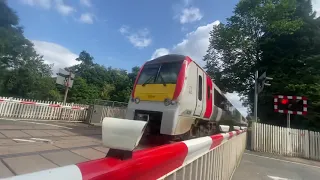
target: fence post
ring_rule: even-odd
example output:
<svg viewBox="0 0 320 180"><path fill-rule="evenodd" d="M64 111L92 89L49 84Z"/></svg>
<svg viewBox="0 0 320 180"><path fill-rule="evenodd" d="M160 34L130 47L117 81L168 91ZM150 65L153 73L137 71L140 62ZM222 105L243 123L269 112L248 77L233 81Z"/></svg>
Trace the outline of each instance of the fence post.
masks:
<svg viewBox="0 0 320 180"><path fill-rule="evenodd" d="M252 122L251 131L251 148L249 149L254 150L254 146L255 132L255 122Z"/></svg>

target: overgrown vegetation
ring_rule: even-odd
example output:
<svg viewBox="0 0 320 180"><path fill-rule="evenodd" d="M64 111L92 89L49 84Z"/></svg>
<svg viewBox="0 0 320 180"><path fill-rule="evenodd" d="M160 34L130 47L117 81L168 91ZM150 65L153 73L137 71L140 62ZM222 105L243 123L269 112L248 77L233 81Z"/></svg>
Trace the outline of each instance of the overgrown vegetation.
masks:
<svg viewBox="0 0 320 180"><path fill-rule="evenodd" d="M206 68L209 73L214 79L217 85L222 88L224 92L231 92L235 91L241 94L244 102L243 104L253 110L254 72L259 69L260 74L266 70L268 76L273 77L272 85L268 87L259 95L258 116L262 122L279 125L286 125L286 115L273 113L273 95L278 94L307 96L309 100L308 114L306 117L296 116L292 116L292 126L297 128L320 129L320 28L320 20L313 11L310 0L241 0L234 9L234 14L226 22L215 27L210 35L210 45L204 59L207 63Z"/></svg>
<svg viewBox="0 0 320 180"><path fill-rule="evenodd" d="M55 84L55 78L52 77L52 65L44 64L44 58L38 54L36 52L31 41L26 38L23 33L23 29L19 24L19 19L12 9L8 7L4 0L0 0L0 96L9 96L42 100L63 101L64 88ZM113 101L128 102L132 86L135 78L139 70L139 67L133 67L131 73L126 72L125 70L102 66L94 62L94 58L86 51L82 51L76 60L81 64L65 68L74 72L76 76L73 87L69 92L67 101L77 103L81 103L86 104L91 103L96 99L111 100Z"/></svg>

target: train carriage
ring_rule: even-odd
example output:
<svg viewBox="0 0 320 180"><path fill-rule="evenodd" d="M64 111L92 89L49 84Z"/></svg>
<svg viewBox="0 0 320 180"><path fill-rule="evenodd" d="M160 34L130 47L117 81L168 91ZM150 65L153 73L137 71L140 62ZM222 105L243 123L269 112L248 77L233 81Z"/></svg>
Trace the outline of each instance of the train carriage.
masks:
<svg viewBox="0 0 320 180"><path fill-rule="evenodd" d="M145 63L141 68L137 76L132 92L131 98L128 105L126 119L137 120L143 120L148 121L147 129L149 134L161 135L174 138L187 139L218 133L217 125L221 124L234 125L246 125L246 120L235 107L234 108L217 86L214 83L210 77L197 63L187 56L175 54L170 54L156 58Z"/></svg>

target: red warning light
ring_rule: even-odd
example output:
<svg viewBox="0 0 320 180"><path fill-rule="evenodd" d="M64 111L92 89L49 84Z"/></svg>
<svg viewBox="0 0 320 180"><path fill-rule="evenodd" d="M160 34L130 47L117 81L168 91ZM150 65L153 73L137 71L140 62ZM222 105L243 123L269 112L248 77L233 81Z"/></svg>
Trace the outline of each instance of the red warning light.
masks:
<svg viewBox="0 0 320 180"><path fill-rule="evenodd" d="M287 104L288 103L288 99L282 99L281 102L281 104Z"/></svg>

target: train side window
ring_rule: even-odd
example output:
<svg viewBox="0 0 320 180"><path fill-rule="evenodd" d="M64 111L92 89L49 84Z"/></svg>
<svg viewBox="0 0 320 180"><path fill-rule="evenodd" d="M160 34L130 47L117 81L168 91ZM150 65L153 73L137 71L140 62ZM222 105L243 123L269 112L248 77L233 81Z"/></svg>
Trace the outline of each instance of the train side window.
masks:
<svg viewBox="0 0 320 180"><path fill-rule="evenodd" d="M208 84L207 89L207 97L209 100L211 95L210 90L210 86Z"/></svg>
<svg viewBox="0 0 320 180"><path fill-rule="evenodd" d="M198 90L198 98L201 102L202 100L202 78L199 74L199 80L198 87L199 85Z"/></svg>
<svg viewBox="0 0 320 180"><path fill-rule="evenodd" d="M214 90L214 105L224 110L226 110L225 102L225 98L215 89Z"/></svg>

